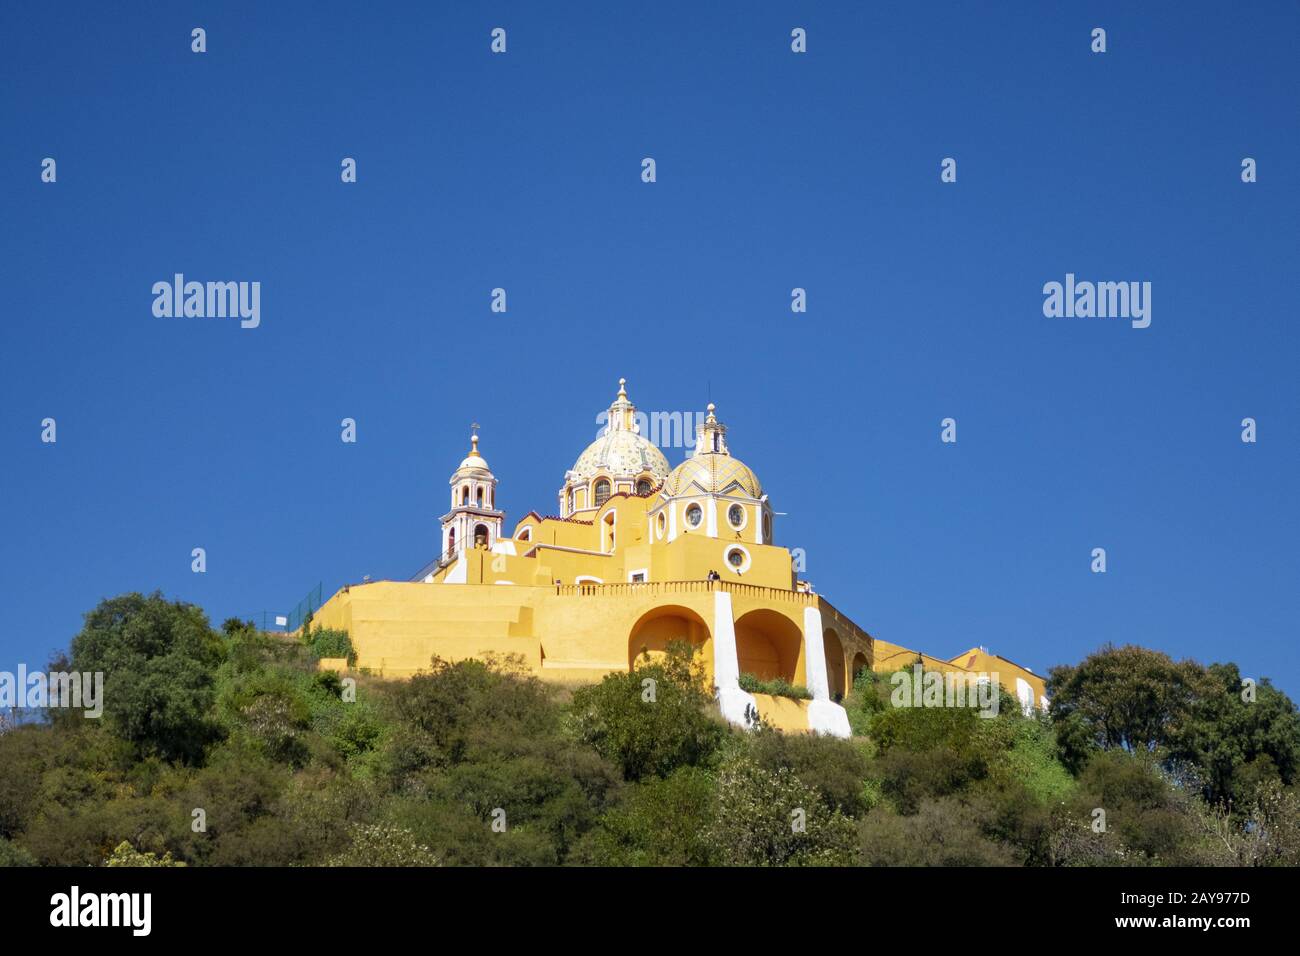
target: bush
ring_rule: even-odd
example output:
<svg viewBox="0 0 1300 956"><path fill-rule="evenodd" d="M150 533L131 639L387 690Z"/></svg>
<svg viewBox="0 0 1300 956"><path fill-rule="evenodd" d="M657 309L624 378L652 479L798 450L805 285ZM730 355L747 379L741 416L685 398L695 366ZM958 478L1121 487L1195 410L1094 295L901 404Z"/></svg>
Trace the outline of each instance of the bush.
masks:
<svg viewBox="0 0 1300 956"><path fill-rule="evenodd" d="M707 866L715 864L715 855L707 835L715 816L715 781L710 772L686 765L665 778L650 778L625 790L623 799L603 816L599 826L575 853L581 862L601 866Z"/></svg>
<svg viewBox="0 0 1300 956"><path fill-rule="evenodd" d="M304 627L304 640L314 657L318 659L329 658L346 658L350 664L355 661L355 652L347 632L343 630L323 628L312 629Z"/></svg>
<svg viewBox="0 0 1300 956"><path fill-rule="evenodd" d="M759 693L768 695L793 699L812 699L812 695L805 686L791 684L781 678L776 678L769 680L762 680L749 673L742 673L739 677L739 684L742 689L750 693Z"/></svg>
<svg viewBox="0 0 1300 956"><path fill-rule="evenodd" d="M856 843L853 823L838 810L827 810L820 794L800 780L788 767L770 771L743 756L726 761L719 771L715 820L705 835L713 855L722 866L847 865L855 859Z"/></svg>
<svg viewBox="0 0 1300 956"><path fill-rule="evenodd" d="M620 768L625 780L636 781L653 776L666 777L682 766L708 766L728 732L724 724L713 713L712 696L704 690L703 671L686 644L674 644L662 660L640 662L630 674L609 673L599 684L577 690L572 701L572 717L577 737Z"/></svg>

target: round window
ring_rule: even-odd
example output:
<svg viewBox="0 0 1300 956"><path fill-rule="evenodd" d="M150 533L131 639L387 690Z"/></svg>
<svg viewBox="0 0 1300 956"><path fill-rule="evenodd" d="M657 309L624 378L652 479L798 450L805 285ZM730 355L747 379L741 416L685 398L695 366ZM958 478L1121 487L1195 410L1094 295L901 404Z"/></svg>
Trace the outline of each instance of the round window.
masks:
<svg viewBox="0 0 1300 956"><path fill-rule="evenodd" d="M745 572L749 569L751 562L750 556L744 548L739 546L734 546L727 549L724 555L724 559L731 570L739 574Z"/></svg>
<svg viewBox="0 0 1300 956"><path fill-rule="evenodd" d="M666 513L661 511L658 516L656 524L657 536L662 539L666 526Z"/></svg>
<svg viewBox="0 0 1300 956"><path fill-rule="evenodd" d="M728 510L728 521L734 529L739 530L745 526L746 520L745 509L739 504L732 504Z"/></svg>
<svg viewBox="0 0 1300 956"><path fill-rule="evenodd" d="M685 520L690 527L697 527L701 524L703 516L701 507L697 504L692 503L685 509Z"/></svg>

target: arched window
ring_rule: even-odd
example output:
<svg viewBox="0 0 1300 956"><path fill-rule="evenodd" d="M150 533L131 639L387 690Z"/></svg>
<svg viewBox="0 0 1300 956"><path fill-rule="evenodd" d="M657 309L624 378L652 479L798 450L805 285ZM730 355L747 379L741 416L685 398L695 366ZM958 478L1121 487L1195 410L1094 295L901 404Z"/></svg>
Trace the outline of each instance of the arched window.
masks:
<svg viewBox="0 0 1300 956"><path fill-rule="evenodd" d="M480 486L477 490L476 498L478 507L482 507L484 503L484 489Z"/></svg>
<svg viewBox="0 0 1300 956"><path fill-rule="evenodd" d="M594 488L594 501L595 507L599 507L605 503L610 497L610 484L608 480L602 478L596 481Z"/></svg>
<svg viewBox="0 0 1300 956"><path fill-rule="evenodd" d="M480 524L475 527L474 534L475 546L487 546L489 542L489 530L486 525Z"/></svg>
<svg viewBox="0 0 1300 956"><path fill-rule="evenodd" d="M467 505L469 501L469 485L462 486L462 494L461 501L462 505Z"/></svg>
<svg viewBox="0 0 1300 956"><path fill-rule="evenodd" d="M641 496L648 495L652 489L652 485L648 478L640 478L636 484L636 493Z"/></svg>
<svg viewBox="0 0 1300 956"><path fill-rule="evenodd" d="M454 553L456 549L456 535L455 528L449 529L448 538L447 553L450 554Z"/></svg>

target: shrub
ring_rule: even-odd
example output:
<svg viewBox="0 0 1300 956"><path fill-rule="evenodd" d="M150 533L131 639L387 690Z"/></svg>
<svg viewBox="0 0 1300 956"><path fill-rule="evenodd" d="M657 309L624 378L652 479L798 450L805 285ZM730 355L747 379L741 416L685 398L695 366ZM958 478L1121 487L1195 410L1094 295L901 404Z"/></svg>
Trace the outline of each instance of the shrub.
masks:
<svg viewBox="0 0 1300 956"><path fill-rule="evenodd" d="M573 697L572 716L577 736L621 769L625 780L634 781L653 776L666 777L679 767L708 765L728 731L713 713L712 696L704 690L703 671L687 645L675 644L663 659L639 662L631 673L610 673L599 684L579 689Z"/></svg>
<svg viewBox="0 0 1300 956"><path fill-rule="evenodd" d="M793 685L781 678L776 678L769 680L762 680L749 673L742 673L739 677L739 684L742 689L750 693L757 693L793 699L812 699L812 694L803 685Z"/></svg>

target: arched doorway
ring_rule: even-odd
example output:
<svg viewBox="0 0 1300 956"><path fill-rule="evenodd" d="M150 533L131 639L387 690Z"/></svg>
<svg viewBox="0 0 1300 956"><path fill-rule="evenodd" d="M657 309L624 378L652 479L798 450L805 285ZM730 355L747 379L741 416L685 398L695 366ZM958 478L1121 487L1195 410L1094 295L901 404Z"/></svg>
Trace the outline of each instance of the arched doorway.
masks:
<svg viewBox="0 0 1300 956"><path fill-rule="evenodd" d="M823 643L829 690L832 701L841 701L846 692L845 669L845 657L842 643L837 632L832 627L824 630Z"/></svg>
<svg viewBox="0 0 1300 956"><path fill-rule="evenodd" d="M700 652L710 637L708 625L700 615L688 608L674 605L666 605L649 610L633 626L629 635L628 650L629 670L634 670L636 665L662 659L669 644L675 641L684 641ZM711 661L705 655L706 670L711 673Z"/></svg>
<svg viewBox="0 0 1300 956"><path fill-rule="evenodd" d="M750 674L762 680L782 679L794 684L799 670L803 642L801 630L793 621L776 611L762 609L749 612L735 622L735 632L740 673Z"/></svg>

